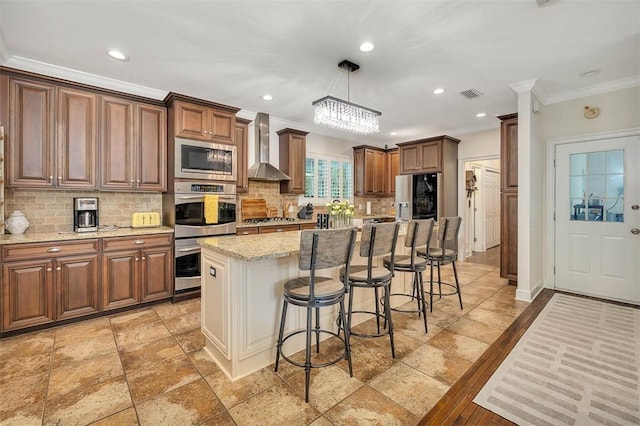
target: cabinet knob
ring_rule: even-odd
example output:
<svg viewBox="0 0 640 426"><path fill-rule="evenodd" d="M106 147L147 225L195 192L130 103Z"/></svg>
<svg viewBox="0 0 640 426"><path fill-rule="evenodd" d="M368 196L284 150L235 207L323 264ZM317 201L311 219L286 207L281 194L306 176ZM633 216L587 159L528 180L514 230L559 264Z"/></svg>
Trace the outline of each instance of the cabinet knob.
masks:
<svg viewBox="0 0 640 426"><path fill-rule="evenodd" d="M50 181L53 182L53 175L50 175L49 178Z"/></svg>
<svg viewBox="0 0 640 426"><path fill-rule="evenodd" d="M61 182L62 182L62 176L58 176L58 181Z"/></svg>
<svg viewBox="0 0 640 426"><path fill-rule="evenodd" d="M61 267L59 266L55 268L57 269L55 270L60 271L61 269Z"/></svg>
<svg viewBox="0 0 640 426"><path fill-rule="evenodd" d="M136 256L135 261L139 261L139 258L137 257Z"/></svg>
<svg viewBox="0 0 640 426"><path fill-rule="evenodd" d="M143 261L147 259L146 258L144 255L142 258Z"/></svg>
<svg viewBox="0 0 640 426"><path fill-rule="evenodd" d="M48 272L52 271L52 269L53 268L49 267L45 270Z"/></svg>
<svg viewBox="0 0 640 426"><path fill-rule="evenodd" d="M140 180L139 179L136 181L138 185L139 183L140 185Z"/></svg>
<svg viewBox="0 0 640 426"><path fill-rule="evenodd" d="M132 178L130 182L133 186L134 183L134 181Z"/></svg>
<svg viewBox="0 0 640 426"><path fill-rule="evenodd" d="M640 229L636 228L633 228L631 231L632 234L636 235L640 234Z"/></svg>

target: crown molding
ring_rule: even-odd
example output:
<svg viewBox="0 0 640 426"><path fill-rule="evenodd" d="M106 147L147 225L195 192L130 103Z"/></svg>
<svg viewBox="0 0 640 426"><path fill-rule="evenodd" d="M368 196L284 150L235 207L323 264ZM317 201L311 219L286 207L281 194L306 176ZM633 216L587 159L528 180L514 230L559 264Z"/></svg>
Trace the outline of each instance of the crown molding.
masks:
<svg viewBox="0 0 640 426"><path fill-rule="evenodd" d="M168 92L139 85L92 74L42 62L16 56L11 56L5 60L0 59L5 66L63 79L103 88L136 95L161 101L167 96Z"/></svg>
<svg viewBox="0 0 640 426"><path fill-rule="evenodd" d="M545 105L558 103L611 92L626 89L633 87L640 86L640 75L623 79L604 83L587 87L546 96L544 100L541 99Z"/></svg>

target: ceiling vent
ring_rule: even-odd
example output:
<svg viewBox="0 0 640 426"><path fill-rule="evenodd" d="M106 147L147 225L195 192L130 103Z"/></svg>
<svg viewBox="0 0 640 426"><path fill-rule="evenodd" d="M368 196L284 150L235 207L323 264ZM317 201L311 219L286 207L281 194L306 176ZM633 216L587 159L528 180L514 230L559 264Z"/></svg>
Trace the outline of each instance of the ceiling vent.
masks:
<svg viewBox="0 0 640 426"><path fill-rule="evenodd" d="M482 96L483 94L477 90L473 89L470 89L466 90L459 93L469 99L471 99Z"/></svg>

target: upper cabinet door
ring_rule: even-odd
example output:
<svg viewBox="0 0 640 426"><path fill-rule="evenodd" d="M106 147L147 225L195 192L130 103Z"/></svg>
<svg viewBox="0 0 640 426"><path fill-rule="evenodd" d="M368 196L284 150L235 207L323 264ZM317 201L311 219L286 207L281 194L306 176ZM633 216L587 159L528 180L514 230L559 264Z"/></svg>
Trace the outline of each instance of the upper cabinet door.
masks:
<svg viewBox="0 0 640 426"><path fill-rule="evenodd" d="M235 114L211 109L209 111L209 134L211 138L224 143L233 144L235 137Z"/></svg>
<svg viewBox="0 0 640 426"><path fill-rule="evenodd" d="M176 112L175 117L175 128L176 136L201 140L210 140L209 129L209 118L208 116L209 112L208 108L199 105L180 102L175 102Z"/></svg>
<svg viewBox="0 0 640 426"><path fill-rule="evenodd" d="M152 105L136 104L135 110L136 124L136 145L135 143L137 162L136 183L135 188L140 190L159 191L166 191L167 187L167 145L166 122L166 108Z"/></svg>
<svg viewBox="0 0 640 426"><path fill-rule="evenodd" d="M249 121L242 119L236 119L235 132L235 142L237 147L236 151L237 155L237 184L236 188L238 193L244 193L248 192L248 156L247 152L248 148L248 127Z"/></svg>
<svg viewBox="0 0 640 426"><path fill-rule="evenodd" d="M517 190L518 186L518 122L517 113L503 120L501 124L501 166L502 190Z"/></svg>
<svg viewBox="0 0 640 426"><path fill-rule="evenodd" d="M400 162L400 174L410 174L417 173L419 169L418 156L418 145L409 145L407 146L402 146L399 148Z"/></svg>
<svg viewBox="0 0 640 426"><path fill-rule="evenodd" d="M100 107L101 139L101 189L125 190L133 189L134 185L133 157L134 153L133 146L133 134L134 106L133 102L124 99L112 97L101 97Z"/></svg>
<svg viewBox="0 0 640 426"><path fill-rule="evenodd" d="M96 189L97 143L97 95L91 93L59 87L57 96L58 102L58 128L57 149L58 153L56 185L61 188Z"/></svg>
<svg viewBox="0 0 640 426"><path fill-rule="evenodd" d="M7 163L8 169L8 185L23 187L50 187L54 186L55 132L54 114L55 106L55 87L52 85L11 78L9 78L9 116L8 143L7 148L9 159Z"/></svg>
<svg viewBox="0 0 640 426"><path fill-rule="evenodd" d="M426 172L442 172L442 142L430 142L419 145L420 170Z"/></svg>

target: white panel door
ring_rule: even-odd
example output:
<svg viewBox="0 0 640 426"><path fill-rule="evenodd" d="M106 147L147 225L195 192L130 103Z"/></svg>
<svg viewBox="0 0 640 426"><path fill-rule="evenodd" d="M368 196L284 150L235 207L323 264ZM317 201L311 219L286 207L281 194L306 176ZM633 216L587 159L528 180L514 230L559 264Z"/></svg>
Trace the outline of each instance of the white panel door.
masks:
<svg viewBox="0 0 640 426"><path fill-rule="evenodd" d="M567 144L556 146L555 245L556 268L555 287L562 290L640 304L640 221L640 138L635 136Z"/></svg>
<svg viewBox="0 0 640 426"><path fill-rule="evenodd" d="M485 222L486 220L485 231L486 241L485 246L487 250L500 244L500 173L492 170L485 170Z"/></svg>

